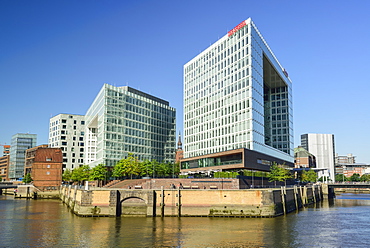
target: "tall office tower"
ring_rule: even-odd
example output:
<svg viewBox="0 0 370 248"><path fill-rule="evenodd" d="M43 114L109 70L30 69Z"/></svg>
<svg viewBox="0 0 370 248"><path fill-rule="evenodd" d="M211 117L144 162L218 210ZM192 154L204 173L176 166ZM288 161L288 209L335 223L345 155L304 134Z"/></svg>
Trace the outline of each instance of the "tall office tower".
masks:
<svg viewBox="0 0 370 248"><path fill-rule="evenodd" d="M63 155L63 170L67 169L72 170L84 164L84 148L85 116L83 115L62 114L58 114L50 119L49 128L49 147L54 148L61 148Z"/></svg>
<svg viewBox="0 0 370 248"><path fill-rule="evenodd" d="M87 163L92 167L101 164L108 166L114 166L118 161L132 153L140 160L147 159L168 162L173 162L175 154L175 109L169 106L168 102L137 90L127 86L119 87L104 84L97 96L88 110L86 114L86 131L85 158Z"/></svg>
<svg viewBox="0 0 370 248"><path fill-rule="evenodd" d="M242 22L213 44L194 58L184 65L184 157L186 158L243 148L270 156L264 164L271 164L273 158L277 158L293 166L294 161L292 103L292 83L286 71L280 64L253 22L250 18Z"/></svg>
<svg viewBox="0 0 370 248"><path fill-rule="evenodd" d="M25 160L25 156L26 150L32 148L36 146L37 139L37 135L35 134L31 134L19 133L14 135L13 134L11 141L10 154L9 169L8 176L10 180L17 180L23 177L24 175Z"/></svg>
<svg viewBox="0 0 370 248"><path fill-rule="evenodd" d="M318 173L319 178L322 176L329 176L334 183L335 177L335 169L334 171L335 165L335 155L334 134L302 134L301 137L301 146L316 157L316 167L320 169L325 169Z"/></svg>

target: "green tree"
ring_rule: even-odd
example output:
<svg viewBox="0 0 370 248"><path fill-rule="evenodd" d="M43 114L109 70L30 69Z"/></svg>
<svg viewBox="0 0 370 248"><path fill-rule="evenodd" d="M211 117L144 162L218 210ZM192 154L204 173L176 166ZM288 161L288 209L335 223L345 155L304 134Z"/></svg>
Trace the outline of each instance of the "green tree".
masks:
<svg viewBox="0 0 370 248"><path fill-rule="evenodd" d="M30 173L27 173L22 180L22 182L27 183L29 183L33 181L33 180Z"/></svg>
<svg viewBox="0 0 370 248"><path fill-rule="evenodd" d="M283 182L292 177L289 170L285 169L283 165L279 165L274 162L272 166L270 168L270 172L267 176L267 177L269 180L269 182L275 182L275 188L276 186L276 181Z"/></svg>
<svg viewBox="0 0 370 248"><path fill-rule="evenodd" d="M89 180L93 181L94 180L98 180L98 186L102 186L102 181L106 179L107 173L107 168L102 164L100 164L93 168L92 169L89 175Z"/></svg>
<svg viewBox="0 0 370 248"><path fill-rule="evenodd" d="M338 182L343 182L348 180L348 179L345 175L341 174L336 174L335 177L335 181Z"/></svg>
<svg viewBox="0 0 370 248"><path fill-rule="evenodd" d="M131 180L134 175L138 175L141 173L140 170L139 164L140 164L136 157L131 153L129 153L127 158L124 158L122 159L114 166L113 171L113 176L117 177L130 176Z"/></svg>
<svg viewBox="0 0 370 248"><path fill-rule="evenodd" d="M368 174L364 174L360 177L360 181L362 182L366 182L370 181L370 175Z"/></svg>
<svg viewBox="0 0 370 248"><path fill-rule="evenodd" d="M302 182L316 182L317 180L317 176L316 172L311 169L307 171L303 171L301 177Z"/></svg>
<svg viewBox="0 0 370 248"><path fill-rule="evenodd" d="M168 176L170 171L168 166L167 164L162 162L161 164L160 162L157 168L157 174L162 177L164 177Z"/></svg>
<svg viewBox="0 0 370 248"><path fill-rule="evenodd" d="M176 163L168 163L169 170L170 172L170 176L173 177L178 177L178 176L180 173L180 163L178 162Z"/></svg>
<svg viewBox="0 0 370 248"><path fill-rule="evenodd" d="M151 161L150 161L147 159L139 163L140 173L141 176L151 177L149 176L153 175L153 169Z"/></svg>
<svg viewBox="0 0 370 248"><path fill-rule="evenodd" d="M71 181L72 171L68 169L67 169L63 172L62 176L62 180L66 182L70 182Z"/></svg>
<svg viewBox="0 0 370 248"><path fill-rule="evenodd" d="M355 182L359 182L360 180L360 175L358 173L354 173L350 178L350 181Z"/></svg>
<svg viewBox="0 0 370 248"><path fill-rule="evenodd" d="M83 165L79 167L74 169L72 172L71 179L72 180L75 182L79 182L77 183L82 184L83 181L88 181L89 179L90 167L87 165Z"/></svg>
<svg viewBox="0 0 370 248"><path fill-rule="evenodd" d="M154 179L157 175L158 177L158 174L159 162L156 160L151 160L152 172L152 176Z"/></svg>

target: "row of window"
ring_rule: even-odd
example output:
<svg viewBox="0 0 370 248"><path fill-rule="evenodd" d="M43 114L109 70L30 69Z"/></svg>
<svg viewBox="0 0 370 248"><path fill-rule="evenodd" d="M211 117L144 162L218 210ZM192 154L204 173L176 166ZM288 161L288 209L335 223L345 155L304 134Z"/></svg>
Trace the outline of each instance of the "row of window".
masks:
<svg viewBox="0 0 370 248"><path fill-rule="evenodd" d="M206 52L202 53L198 59L192 63L187 66L184 70L185 74L192 72L192 70L197 69L201 64L205 62L210 61L216 57L216 54L225 54L229 55L236 51L237 51L249 43L247 33L248 35L248 28L249 27L245 26L238 31L237 34L230 38L221 42L220 41L216 48L210 49Z"/></svg>
<svg viewBox="0 0 370 248"><path fill-rule="evenodd" d="M77 141L77 146L84 146L84 142L78 142ZM61 143L62 146L66 146L69 144L65 141L64 141L62 142ZM75 142L72 142L72 146L75 146L76 144ZM59 145L54 145L57 146Z"/></svg>

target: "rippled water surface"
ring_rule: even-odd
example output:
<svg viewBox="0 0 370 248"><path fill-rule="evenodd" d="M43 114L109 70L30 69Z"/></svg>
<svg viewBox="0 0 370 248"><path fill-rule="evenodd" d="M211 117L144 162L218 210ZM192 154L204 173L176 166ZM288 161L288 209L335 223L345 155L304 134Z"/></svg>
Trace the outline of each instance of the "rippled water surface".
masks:
<svg viewBox="0 0 370 248"><path fill-rule="evenodd" d="M332 201L324 201L315 205L305 208L298 212L275 218L203 218L185 217L179 218L173 217L137 218L94 218L78 217L72 214L67 207L57 200L34 200L14 199L10 196L0 196L0 247L370 247L370 195L364 194L342 194Z"/></svg>

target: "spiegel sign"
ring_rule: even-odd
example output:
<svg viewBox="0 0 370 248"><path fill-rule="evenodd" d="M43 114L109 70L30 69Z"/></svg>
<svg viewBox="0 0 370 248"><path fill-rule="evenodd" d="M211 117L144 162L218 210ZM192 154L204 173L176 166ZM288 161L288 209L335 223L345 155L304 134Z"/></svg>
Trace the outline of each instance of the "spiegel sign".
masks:
<svg viewBox="0 0 370 248"><path fill-rule="evenodd" d="M235 27L231 30L228 32L228 36L230 37L231 36L241 29L242 27L246 26L246 22L244 21L242 22Z"/></svg>

